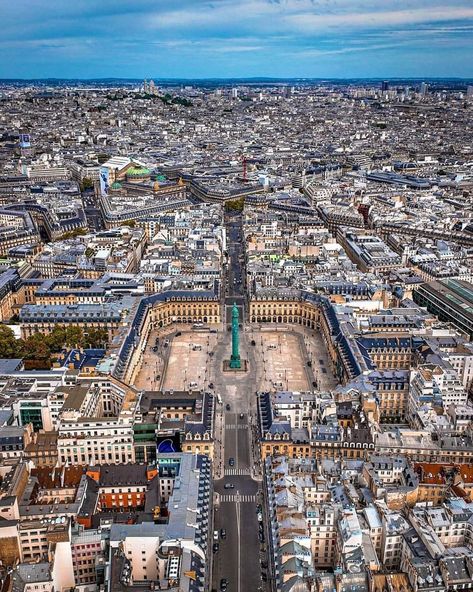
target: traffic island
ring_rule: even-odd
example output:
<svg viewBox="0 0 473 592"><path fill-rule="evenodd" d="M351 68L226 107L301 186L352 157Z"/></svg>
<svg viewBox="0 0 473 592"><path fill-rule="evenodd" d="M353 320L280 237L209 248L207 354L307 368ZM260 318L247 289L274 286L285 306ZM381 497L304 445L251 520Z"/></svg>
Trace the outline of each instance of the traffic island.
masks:
<svg viewBox="0 0 473 592"><path fill-rule="evenodd" d="M238 367L231 366L232 360L224 360L223 363L223 372L227 373L229 372L233 372L237 373L246 372L248 371L248 367L249 365L248 360L239 360L240 363Z"/></svg>

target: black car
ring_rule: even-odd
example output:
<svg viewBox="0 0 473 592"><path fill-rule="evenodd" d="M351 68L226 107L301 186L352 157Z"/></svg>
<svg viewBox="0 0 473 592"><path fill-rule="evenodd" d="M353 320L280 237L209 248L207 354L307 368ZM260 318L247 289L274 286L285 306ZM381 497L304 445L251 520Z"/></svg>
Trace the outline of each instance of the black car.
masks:
<svg viewBox="0 0 473 592"><path fill-rule="evenodd" d="M230 457L229 460L229 466L233 467L235 464L235 459L232 457Z"/></svg>
<svg viewBox="0 0 473 592"><path fill-rule="evenodd" d="M226 406L226 410L229 411L230 411L231 407L230 408L230 404L227 403Z"/></svg>
<svg viewBox="0 0 473 592"><path fill-rule="evenodd" d="M217 542L216 541L213 545L213 551L214 553L218 552L219 548L219 543Z"/></svg>
<svg viewBox="0 0 473 592"><path fill-rule="evenodd" d="M227 590L228 582L229 581L225 578L222 578L220 582L220 588L221 592L223 592Z"/></svg>
<svg viewBox="0 0 473 592"><path fill-rule="evenodd" d="M224 489L234 489L234 484L232 483L225 483L224 485Z"/></svg>
<svg viewBox="0 0 473 592"><path fill-rule="evenodd" d="M220 535L222 539L226 539L226 530L223 528L221 528L220 533Z"/></svg>

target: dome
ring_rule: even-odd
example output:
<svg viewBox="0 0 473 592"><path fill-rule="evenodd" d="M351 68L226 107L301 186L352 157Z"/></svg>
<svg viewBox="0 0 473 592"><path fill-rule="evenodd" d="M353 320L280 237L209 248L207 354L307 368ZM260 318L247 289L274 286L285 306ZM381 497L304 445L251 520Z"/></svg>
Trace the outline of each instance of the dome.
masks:
<svg viewBox="0 0 473 592"><path fill-rule="evenodd" d="M128 179L128 177L135 178L145 178L150 176L150 171L148 168L144 167L131 167L131 168L127 170L126 175Z"/></svg>
<svg viewBox="0 0 473 592"><path fill-rule="evenodd" d="M110 186L110 190L121 190L122 188L122 184L120 182L116 181Z"/></svg>

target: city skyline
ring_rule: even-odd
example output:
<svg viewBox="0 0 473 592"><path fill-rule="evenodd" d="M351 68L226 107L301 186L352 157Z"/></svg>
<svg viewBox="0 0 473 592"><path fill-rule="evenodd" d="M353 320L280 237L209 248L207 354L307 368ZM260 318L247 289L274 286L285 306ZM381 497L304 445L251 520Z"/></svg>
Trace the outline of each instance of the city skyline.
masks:
<svg viewBox="0 0 473 592"><path fill-rule="evenodd" d="M21 0L14 4L5 4L0 10L3 28L0 44L4 58L0 67L0 78L144 78L153 75L157 78L305 77L310 78L434 78L452 77L467 78L473 76L473 65L465 58L472 53L473 7L465 0L448 3L413 0L400 10L393 0L382 3L310 0L244 0L238 3L221 0L214 2L152 2L148 0L111 2L107 1L93 7L83 0L73 3Z"/></svg>

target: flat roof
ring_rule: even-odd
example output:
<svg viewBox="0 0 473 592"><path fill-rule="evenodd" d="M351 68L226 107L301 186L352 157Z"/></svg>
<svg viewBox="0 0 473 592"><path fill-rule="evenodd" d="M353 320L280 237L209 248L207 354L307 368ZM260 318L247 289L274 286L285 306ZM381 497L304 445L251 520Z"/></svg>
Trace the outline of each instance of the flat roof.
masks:
<svg viewBox="0 0 473 592"><path fill-rule="evenodd" d="M431 293L448 304L453 308L473 322L473 285L465 280L447 279L432 282L422 285L421 289Z"/></svg>

